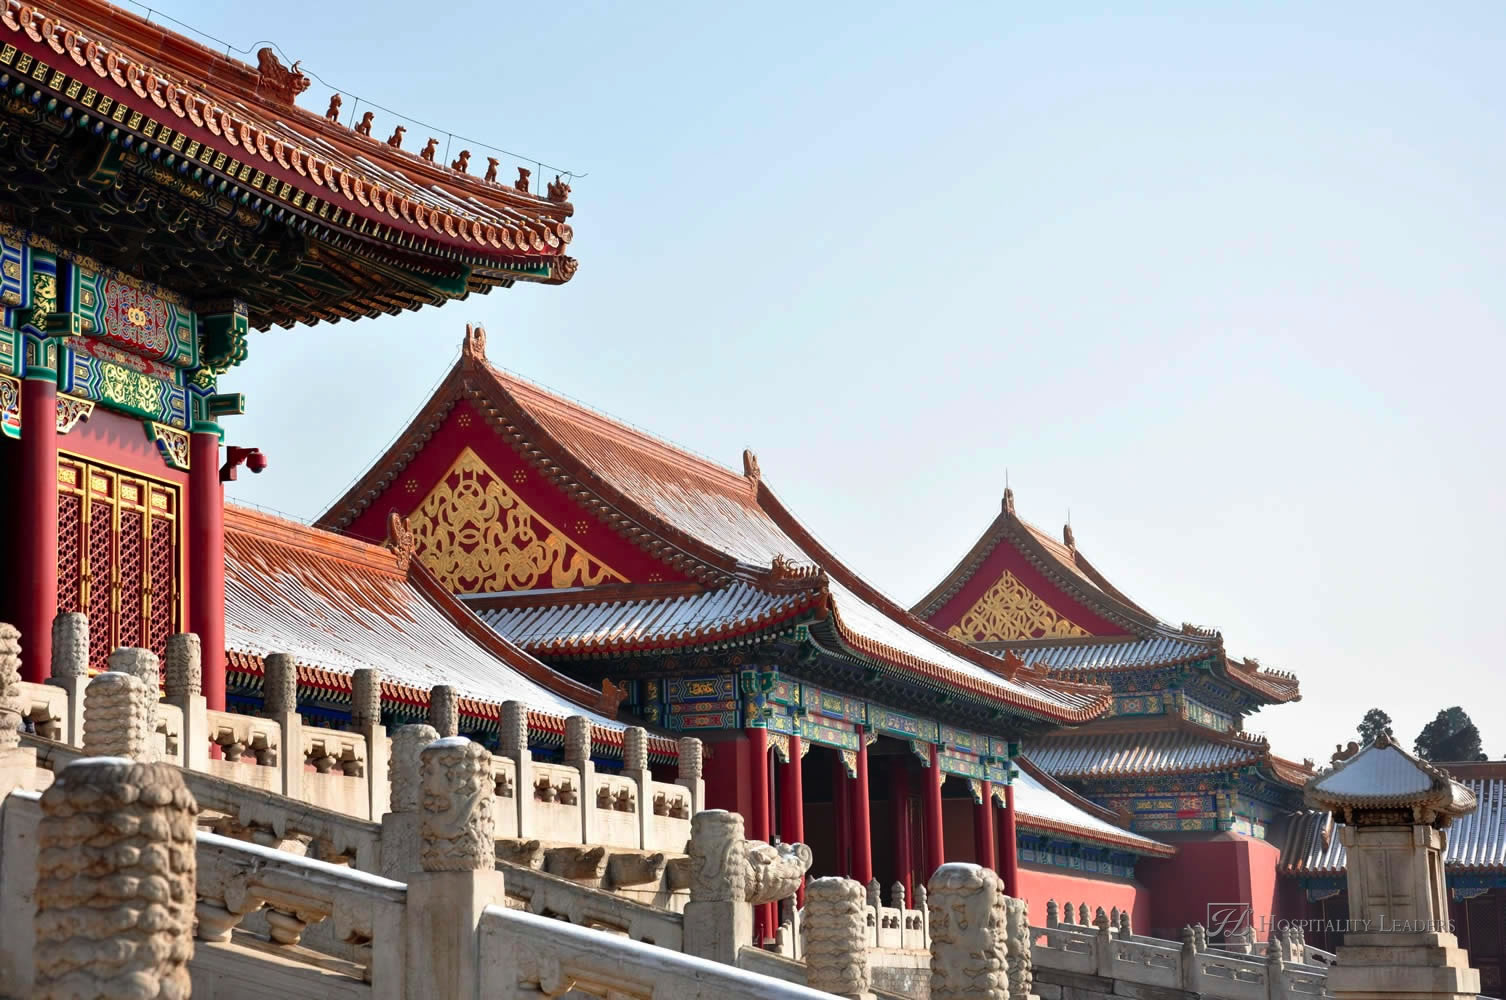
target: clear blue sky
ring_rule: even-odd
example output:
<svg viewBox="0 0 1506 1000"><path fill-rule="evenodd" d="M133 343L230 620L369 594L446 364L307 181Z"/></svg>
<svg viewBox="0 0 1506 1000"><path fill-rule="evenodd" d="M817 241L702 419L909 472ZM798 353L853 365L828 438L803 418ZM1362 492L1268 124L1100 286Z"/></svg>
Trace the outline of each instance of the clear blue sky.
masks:
<svg viewBox="0 0 1506 1000"><path fill-rule="evenodd" d="M1078 544L1124 591L1167 620L1220 627L1232 651L1301 675L1305 700L1251 718L1284 755L1326 757L1371 705L1385 707L1408 742L1439 708L1462 703L1479 724L1491 756L1506 754L1506 706L1498 679L1506 637L1499 569L1506 552L1502 464L1506 145L1506 7L1457 3L1426 14L1412 4L1174 5L1113 16L1070 5L523 5L157 1L171 14L243 47L267 37L340 90L590 176L575 183L577 278L564 288L521 287L409 316L256 335L247 367L224 381L250 400L229 440L266 449L272 468L233 487L233 497L313 517L372 461L452 363L466 321L487 326L493 361L736 468L743 446L756 448L765 477L824 540L895 597L909 604L951 567L996 512L1007 468L1023 515L1055 532L1070 509ZM328 91L315 84L302 103L322 111Z"/></svg>

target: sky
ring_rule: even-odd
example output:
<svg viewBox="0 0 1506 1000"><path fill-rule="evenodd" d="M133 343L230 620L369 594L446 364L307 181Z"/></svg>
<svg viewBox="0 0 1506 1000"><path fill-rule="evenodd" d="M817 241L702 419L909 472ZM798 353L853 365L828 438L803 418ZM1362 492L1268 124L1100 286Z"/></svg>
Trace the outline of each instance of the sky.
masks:
<svg viewBox="0 0 1506 1000"><path fill-rule="evenodd" d="M322 112L331 87L413 118L574 172L576 278L563 287L520 286L402 316L255 334L249 362L220 383L249 400L226 440L264 449L271 468L231 485L230 498L314 518L387 446L454 361L466 322L485 325L492 362L734 468L751 446L767 482L828 545L895 599L912 604L952 567L996 514L1007 475L1021 516L1055 533L1070 515L1078 547L1123 591L1166 621L1220 628L1230 651L1300 675L1303 701L1260 711L1247 721L1286 757L1325 760L1371 706L1387 710L1405 743L1442 707L1464 705L1493 757L1506 756L1506 699L1501 698L1503 511L1506 213L1506 6L1460 3L1429 11L1403 4L934 5L624 4L580 5L225 3L153 0L165 13L244 50L269 39L319 79L300 103ZM401 120L382 110L374 127L384 135Z"/></svg>

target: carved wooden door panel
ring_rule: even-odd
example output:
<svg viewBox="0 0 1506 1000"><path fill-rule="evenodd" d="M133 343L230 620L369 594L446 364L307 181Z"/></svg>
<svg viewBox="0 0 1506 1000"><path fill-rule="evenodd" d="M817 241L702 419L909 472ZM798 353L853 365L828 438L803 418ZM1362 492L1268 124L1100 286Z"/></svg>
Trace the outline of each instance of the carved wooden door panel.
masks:
<svg viewBox="0 0 1506 1000"><path fill-rule="evenodd" d="M90 619L90 671L105 670L110 651L120 646L143 646L163 656L167 637L180 626L180 495L176 486L70 456L59 455L58 488L58 611L84 611Z"/></svg>

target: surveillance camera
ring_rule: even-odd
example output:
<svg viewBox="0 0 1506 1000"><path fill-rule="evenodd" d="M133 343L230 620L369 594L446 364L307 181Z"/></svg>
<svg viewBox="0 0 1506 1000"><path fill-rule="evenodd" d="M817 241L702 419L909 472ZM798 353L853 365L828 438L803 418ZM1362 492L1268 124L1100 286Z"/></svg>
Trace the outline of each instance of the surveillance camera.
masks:
<svg viewBox="0 0 1506 1000"><path fill-rule="evenodd" d="M253 450L247 459L247 465L252 473L259 474L267 468L268 464L268 460L266 456L258 450Z"/></svg>

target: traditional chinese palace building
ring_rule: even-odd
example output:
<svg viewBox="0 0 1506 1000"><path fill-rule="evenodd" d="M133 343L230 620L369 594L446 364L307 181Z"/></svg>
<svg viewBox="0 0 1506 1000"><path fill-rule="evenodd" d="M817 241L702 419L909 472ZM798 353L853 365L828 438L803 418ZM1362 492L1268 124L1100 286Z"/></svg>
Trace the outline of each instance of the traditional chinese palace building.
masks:
<svg viewBox="0 0 1506 1000"><path fill-rule="evenodd" d="M338 96L324 115L297 107L308 80L263 49L254 68L97 0L59 0L45 4L0 4L0 163L7 178L0 208L0 460L10 486L0 497L8 524L0 549L12 583L0 593L0 619L17 623L23 633L25 679L42 680L50 673L52 622L58 611L87 612L94 669L119 645L162 649L170 633L194 630L204 642L204 697L215 710L257 702L262 653L289 650L300 658L300 706L314 718L340 719L354 666L385 666L384 711L397 722L421 715L430 685L448 682L468 693L461 710L473 728L495 727L496 705L514 697L533 707L533 733L542 744L559 741L566 714L594 715L602 754L621 744L614 704L501 641L411 562L411 550L378 548L225 506L222 481L266 466L256 449L221 446L235 416L253 404L234 391L236 369L248 360L250 331L394 313L525 282L562 284L574 273L566 186L550 184L547 197L468 173L465 153L449 166L371 134L371 115L353 130L338 123ZM651 751L666 760L675 746L657 737Z"/></svg>
<svg viewBox="0 0 1506 1000"><path fill-rule="evenodd" d="M251 401L234 391L238 366L254 362L254 331L390 314L523 283L562 284L572 276L569 188L556 180L543 195L469 170L469 153L436 163L435 140L405 150L402 127L340 124L338 95L323 114L297 106L310 82L265 48L253 68L99 0L0 1L0 464L7 472L0 556L13 584L0 592L0 618L22 629L24 679L47 679L55 615L86 612L93 669L118 645L162 649L171 633L199 634L209 709L260 711L264 657L278 651L296 657L298 712L320 727L349 725L354 670L379 668L385 725L422 720L434 685L458 691L461 733L495 746L502 704L526 704L531 749L545 760L558 751L569 715L591 719L591 757L610 772L630 723L650 729L649 762L672 766L683 734L705 740L707 800L745 815L751 836L809 843L814 871L916 888L945 860L993 865L1038 914L1050 898L1130 911L1137 929L1164 934L1201 919L1208 900L1250 900L1257 916L1336 913L1343 861L1325 817L1302 810L1299 791L1313 767L1284 760L1244 729L1249 713L1298 698L1296 679L1229 656L1218 633L1162 623L1116 589L1076 550L1018 519L1012 499L951 575L907 611L829 552L775 495L750 451L738 471L691 454L491 366L482 330L468 327L459 361L395 445L312 527L224 504L223 482L267 466L257 449L225 440ZM1460 765L1483 805L1450 842L1450 883L1486 982L1500 981L1506 775Z"/></svg>
<svg viewBox="0 0 1506 1000"><path fill-rule="evenodd" d="M1070 525L1059 542L1017 516L1012 492L1007 489L1001 511L962 560L912 611L938 629L1016 667L1042 670L1051 678L1108 686L1112 705L1103 717L1073 729L1044 734L1026 743L1025 760L1109 810L1131 829L1178 845L1176 860L1142 867L1141 876L1155 898L1153 926L1169 931L1203 919L1206 898L1250 900L1257 918L1275 914L1277 852L1272 825L1301 806L1301 789L1313 769L1275 756L1264 739L1245 733L1245 717L1261 708L1297 700L1300 691L1295 676L1261 668L1255 661L1230 657L1218 632L1160 622L1107 580L1077 548Z"/></svg>

